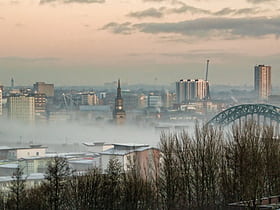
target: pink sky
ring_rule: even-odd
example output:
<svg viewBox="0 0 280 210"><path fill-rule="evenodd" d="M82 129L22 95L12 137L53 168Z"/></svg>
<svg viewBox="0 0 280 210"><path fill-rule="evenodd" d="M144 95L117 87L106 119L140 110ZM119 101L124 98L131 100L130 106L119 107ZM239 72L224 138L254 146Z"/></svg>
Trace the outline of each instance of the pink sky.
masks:
<svg viewBox="0 0 280 210"><path fill-rule="evenodd" d="M14 77L18 85L22 84L29 85L37 81L53 82L58 85L101 85L105 82L121 77L130 84L137 83L153 83L155 76L163 84L168 84L182 78L203 77L206 59L211 58L211 68L210 79L213 84L253 84L253 68L255 64L267 64L272 66L273 72L273 85L278 86L280 75L280 66L279 62L280 52L280 42L278 38L280 33L279 0L262 1L254 0L219 1L215 0L186 1L164 0L160 2L139 0L107 0L103 3L89 3L75 2L69 3L63 2L68 0L54 0L41 4L39 0L24 0L16 1L5 0L0 3L1 12L0 17L0 61L1 83L8 85L10 78Z"/></svg>

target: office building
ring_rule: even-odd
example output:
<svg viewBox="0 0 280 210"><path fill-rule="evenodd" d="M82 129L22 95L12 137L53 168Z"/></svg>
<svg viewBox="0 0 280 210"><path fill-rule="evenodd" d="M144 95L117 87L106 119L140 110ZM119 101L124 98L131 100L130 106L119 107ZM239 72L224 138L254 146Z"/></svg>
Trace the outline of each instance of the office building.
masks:
<svg viewBox="0 0 280 210"><path fill-rule="evenodd" d="M162 100L161 96L155 95L150 94L148 97L148 107L161 107L162 105Z"/></svg>
<svg viewBox="0 0 280 210"><path fill-rule="evenodd" d="M195 101L199 101L204 100L209 98L209 82L201 79L197 79L193 80L194 79L183 80L183 79L177 82L176 83L176 95L177 99L176 100L177 104L183 104Z"/></svg>
<svg viewBox="0 0 280 210"><path fill-rule="evenodd" d="M44 94L48 97L53 97L54 95L54 84L47 84L44 82L37 82L32 86L34 87L34 91L37 93Z"/></svg>
<svg viewBox="0 0 280 210"><path fill-rule="evenodd" d="M33 123L35 119L35 100L33 96L27 95L29 96L21 95L13 95L9 97L7 102L8 106L8 115L9 119L13 120L17 120L22 122Z"/></svg>
<svg viewBox="0 0 280 210"><path fill-rule="evenodd" d="M96 94L94 93L84 93L86 94L82 94L81 97L81 104L84 105L95 105L99 104L99 100Z"/></svg>
<svg viewBox="0 0 280 210"><path fill-rule="evenodd" d="M115 99L115 106L113 112L113 117L117 124L122 124L124 123L126 118L126 114L124 110L123 105L124 104L123 99L121 95L120 80L118 80L117 97Z"/></svg>
<svg viewBox="0 0 280 210"><path fill-rule="evenodd" d="M255 79L254 83L255 91L259 99L266 100L267 100L269 95L271 95L271 88L272 90L271 83L271 66L259 65L257 66L255 66Z"/></svg>

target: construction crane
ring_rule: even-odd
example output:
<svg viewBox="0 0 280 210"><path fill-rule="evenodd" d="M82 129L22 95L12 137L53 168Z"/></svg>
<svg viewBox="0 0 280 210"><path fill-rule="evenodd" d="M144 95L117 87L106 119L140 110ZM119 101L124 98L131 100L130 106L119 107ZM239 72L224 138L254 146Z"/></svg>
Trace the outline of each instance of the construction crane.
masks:
<svg viewBox="0 0 280 210"><path fill-rule="evenodd" d="M206 74L205 81L208 81L208 76L209 64L210 60L208 58L206 68Z"/></svg>
<svg viewBox="0 0 280 210"><path fill-rule="evenodd" d="M207 58L206 71L205 81L208 82L208 74L209 68L209 64L210 60L208 59ZM210 92L209 83L208 83L207 88L207 93L205 97L205 101L206 100L210 99Z"/></svg>

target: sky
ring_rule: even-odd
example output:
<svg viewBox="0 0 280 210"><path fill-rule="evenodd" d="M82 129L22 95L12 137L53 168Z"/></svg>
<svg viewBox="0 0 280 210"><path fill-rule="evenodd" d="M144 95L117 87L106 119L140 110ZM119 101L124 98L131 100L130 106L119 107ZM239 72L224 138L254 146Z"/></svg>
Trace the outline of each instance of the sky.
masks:
<svg viewBox="0 0 280 210"><path fill-rule="evenodd" d="M241 85L253 86L253 70L255 65L263 64L272 66L272 86L279 86L280 80L280 0L151 0L0 0L0 82L8 87L13 76L16 85L31 85L37 81L43 81L53 83L57 86L72 85L102 85L106 82L114 81L119 78L129 84L171 84L180 79L197 78L205 78L206 59L210 59L209 72L209 78L210 84Z"/></svg>

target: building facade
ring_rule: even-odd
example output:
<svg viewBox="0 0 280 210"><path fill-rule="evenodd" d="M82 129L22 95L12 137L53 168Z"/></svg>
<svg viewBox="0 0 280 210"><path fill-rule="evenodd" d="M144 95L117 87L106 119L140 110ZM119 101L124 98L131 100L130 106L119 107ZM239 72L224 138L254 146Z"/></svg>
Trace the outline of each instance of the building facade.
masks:
<svg viewBox="0 0 280 210"><path fill-rule="evenodd" d="M271 95L271 88L272 90L271 81L271 66L259 65L257 66L255 66L255 70L254 74L255 76L254 81L254 85L255 91L259 99L266 100L267 100L269 95Z"/></svg>
<svg viewBox="0 0 280 210"><path fill-rule="evenodd" d="M183 80L183 79L177 82L176 83L176 103L179 104L183 104L188 103L194 101L198 101L208 99L210 94L209 93L209 82L201 79L197 79L193 80L194 79Z"/></svg>
<svg viewBox="0 0 280 210"><path fill-rule="evenodd" d="M21 95L13 95L8 97L8 102L7 100L8 108L8 115L9 119L23 122L32 123L35 121L35 99L33 96L27 95L29 96Z"/></svg>
<svg viewBox="0 0 280 210"><path fill-rule="evenodd" d="M81 104L84 105L95 105L99 104L99 100L96 94L94 93L84 93L86 94L82 94L81 97Z"/></svg>
<svg viewBox="0 0 280 210"><path fill-rule="evenodd" d="M54 95L54 84L47 84L44 82L37 82L32 86L34 87L34 91L41 94L44 94L48 97L53 97Z"/></svg>

